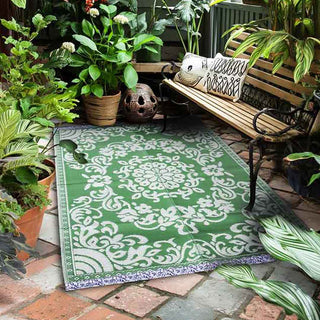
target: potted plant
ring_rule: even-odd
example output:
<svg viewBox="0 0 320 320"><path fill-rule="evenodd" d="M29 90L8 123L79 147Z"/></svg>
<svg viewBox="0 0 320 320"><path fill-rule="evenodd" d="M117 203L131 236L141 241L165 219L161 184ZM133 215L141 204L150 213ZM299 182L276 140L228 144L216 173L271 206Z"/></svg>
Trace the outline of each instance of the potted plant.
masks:
<svg viewBox="0 0 320 320"><path fill-rule="evenodd" d="M163 4L167 10L169 17L173 21L180 40L186 54L188 52L200 55L200 41L201 35L200 31L203 20L206 12L208 13L210 10L209 2L201 0L182 0L177 3L173 9L171 9L166 0L162 0ZM183 32L187 32L187 41L185 41L183 36ZM217 2L222 2L221 0Z"/></svg>
<svg viewBox="0 0 320 320"><path fill-rule="evenodd" d="M125 26L129 21L126 15L117 14L117 7L113 5L108 6L101 4L98 9L94 8L90 9L88 13L91 17L91 21L85 19L82 23L82 34L77 34L73 35L74 39L80 43L80 46L72 56L71 66L78 68L79 76L73 82L77 84L83 99L85 109L89 123L100 126L111 125L115 124L121 95L120 87L123 82L127 88L132 89L136 86L138 79L137 73L132 65L133 54L141 49L149 43L155 43L162 44L161 39L153 35L144 33L129 37L125 36Z"/></svg>
<svg viewBox="0 0 320 320"><path fill-rule="evenodd" d="M231 41L238 37L244 32L249 32L250 34L235 51L234 56L235 57L241 54L254 46L254 50L250 55L249 67L252 67L260 57L268 58L272 58L273 62L273 73L276 73L281 67L290 58L297 62L294 71L294 79L296 83L302 80L305 75L311 70L315 57L316 48L320 45L320 23L319 19L320 7L319 1L309 1L305 0L299 1L265 0L266 4L269 10L269 20L271 25L271 29L265 29L265 25L260 25L266 21L252 21L246 24L235 25L224 34L232 33L226 44L226 48ZM219 0L212 2L212 4L219 2Z"/></svg>
<svg viewBox="0 0 320 320"><path fill-rule="evenodd" d="M130 18L133 16L129 16L129 25L131 30L131 34L134 35L145 33L151 34L158 37L163 34L167 26L172 23L171 19L160 19L160 14L157 9L157 4L158 0L154 0L153 4L148 17L146 12L140 14L136 14L134 19ZM137 62L161 62L161 51L162 43L150 43L146 48L142 49L136 53L136 58Z"/></svg>

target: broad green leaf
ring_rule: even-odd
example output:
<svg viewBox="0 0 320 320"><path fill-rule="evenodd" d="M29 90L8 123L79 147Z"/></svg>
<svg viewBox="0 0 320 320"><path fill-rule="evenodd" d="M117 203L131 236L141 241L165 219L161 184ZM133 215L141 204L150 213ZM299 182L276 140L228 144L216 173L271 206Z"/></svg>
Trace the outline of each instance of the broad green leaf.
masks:
<svg viewBox="0 0 320 320"><path fill-rule="evenodd" d="M138 81L138 75L136 71L132 65L130 64L128 64L125 69L124 72L124 81L126 86L130 89L136 88L135 87Z"/></svg>
<svg viewBox="0 0 320 320"><path fill-rule="evenodd" d="M96 65L91 65L89 68L89 73L92 79L95 81L100 77L101 73L101 72L98 66Z"/></svg>
<svg viewBox="0 0 320 320"><path fill-rule="evenodd" d="M86 160L86 155L84 153L80 153L75 151L73 154L74 159L79 163L81 164L85 164L88 163L87 158Z"/></svg>
<svg viewBox="0 0 320 320"><path fill-rule="evenodd" d="M106 13L108 14L106 15L113 16L117 11L117 7L114 5L110 5L100 4L100 9L101 9Z"/></svg>
<svg viewBox="0 0 320 320"><path fill-rule="evenodd" d="M270 280L266 281L257 279L253 273L250 266L221 266L216 269L217 272L228 280L232 284L237 287L252 289L260 296L265 299L265 300L283 307L287 315L296 314L300 320L320 320L320 309L319 304L304 292L296 285L294 283Z"/></svg>
<svg viewBox="0 0 320 320"><path fill-rule="evenodd" d="M39 149L38 145L34 142L26 141L16 141L9 143L5 149L4 148L4 153L3 158L20 155L25 156L30 155L37 156Z"/></svg>
<svg viewBox="0 0 320 320"><path fill-rule="evenodd" d="M100 98L102 97L104 93L104 89L103 89L102 85L98 84L93 84L91 87L91 92L96 96Z"/></svg>
<svg viewBox="0 0 320 320"><path fill-rule="evenodd" d="M73 35L73 38L83 45L89 48L94 51L98 51L96 44L90 39L88 37L81 35Z"/></svg>
<svg viewBox="0 0 320 320"><path fill-rule="evenodd" d="M76 143L71 140L66 139L59 141L59 146L63 148L70 153L73 153L77 148L78 147Z"/></svg>
<svg viewBox="0 0 320 320"><path fill-rule="evenodd" d="M86 85L82 87L81 91L81 95L87 95L91 92L91 88L90 85Z"/></svg>
<svg viewBox="0 0 320 320"><path fill-rule="evenodd" d="M12 3L18 7L24 9L26 9L26 0L11 0Z"/></svg>
<svg viewBox="0 0 320 320"><path fill-rule="evenodd" d="M310 179L308 186L312 185L316 180L320 179L320 173L315 173L317 174L313 174Z"/></svg>
<svg viewBox="0 0 320 320"><path fill-rule="evenodd" d="M118 55L118 59L120 62L121 63L126 63L132 60L132 53L126 52L119 52Z"/></svg>
<svg viewBox="0 0 320 320"><path fill-rule="evenodd" d="M81 71L79 75L79 79L85 82L89 74L89 69L85 69Z"/></svg>
<svg viewBox="0 0 320 320"><path fill-rule="evenodd" d="M30 168L26 167L20 167L15 170L15 176L18 181L23 184L37 184L38 182L36 175L33 172Z"/></svg>
<svg viewBox="0 0 320 320"><path fill-rule="evenodd" d="M94 27L93 26L88 20L84 19L82 22L82 30L85 35L91 38L93 38L95 33Z"/></svg>

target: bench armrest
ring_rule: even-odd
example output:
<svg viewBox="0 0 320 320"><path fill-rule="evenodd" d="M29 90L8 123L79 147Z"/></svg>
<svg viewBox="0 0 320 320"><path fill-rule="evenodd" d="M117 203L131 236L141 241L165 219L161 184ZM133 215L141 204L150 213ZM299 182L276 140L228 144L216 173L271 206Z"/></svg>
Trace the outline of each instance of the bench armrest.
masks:
<svg viewBox="0 0 320 320"><path fill-rule="evenodd" d="M165 71L169 66L170 68L168 72L173 73L176 71L174 70L178 70L181 68L173 61L169 61L171 62L163 66L161 70L161 74L163 78L164 79L168 79L165 74Z"/></svg>
<svg viewBox="0 0 320 320"><path fill-rule="evenodd" d="M255 131L261 135L278 137L297 127L298 127L298 121L296 121L292 124L287 126L286 128L281 130L277 132L267 132L266 130L258 128L257 122L260 116L269 112L275 113L288 116L292 116L297 113L299 112L303 112L304 108L303 107L299 107L292 111L282 111L277 109L271 108L265 108L263 109L254 116L253 121L253 126Z"/></svg>

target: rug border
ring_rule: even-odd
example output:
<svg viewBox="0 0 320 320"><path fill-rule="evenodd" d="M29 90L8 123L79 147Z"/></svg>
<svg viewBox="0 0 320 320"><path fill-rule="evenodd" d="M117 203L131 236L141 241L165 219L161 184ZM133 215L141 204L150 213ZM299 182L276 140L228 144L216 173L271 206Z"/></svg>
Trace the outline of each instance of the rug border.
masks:
<svg viewBox="0 0 320 320"><path fill-rule="evenodd" d="M65 243L63 223L62 211L62 201L59 201L67 194L63 190L64 183L59 184L65 180L61 177L61 173L57 171L57 195L59 198L58 205L58 209L60 244L62 265L63 275L65 283L65 290L69 291L94 287L132 282L149 280L157 278L162 278L198 272L203 272L212 271L219 266L225 263L237 265L242 264L261 264L277 261L268 254L263 254L254 256L223 260L212 262L204 262L194 265L176 267L160 268L153 270L133 272L106 277L102 277L98 279L92 279L68 282L67 262L65 258ZM258 177L257 184L283 211L287 211L289 216L290 220L305 226L305 224L297 217L293 211L267 183L262 178ZM248 164L233 150L226 143L215 131L202 123L199 127L203 130L209 131L218 142L220 142L225 152L233 158L245 171L248 175L249 171ZM90 125L75 125L56 128L54 137L55 145L60 139L60 130L77 130L102 128ZM63 166L62 153L60 147L55 147L56 162ZM167 134L171 131L167 129ZM101 127L106 129L109 127ZM166 135L166 131L162 134ZM142 125L135 125L139 127Z"/></svg>

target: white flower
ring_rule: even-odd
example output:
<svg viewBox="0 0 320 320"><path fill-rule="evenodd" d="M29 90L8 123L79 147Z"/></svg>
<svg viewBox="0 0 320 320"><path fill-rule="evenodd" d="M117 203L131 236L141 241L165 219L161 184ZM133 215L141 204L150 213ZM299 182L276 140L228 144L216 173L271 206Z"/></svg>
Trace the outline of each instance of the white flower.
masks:
<svg viewBox="0 0 320 320"><path fill-rule="evenodd" d="M88 12L89 15L90 13L90 16L94 18L100 15L99 10L95 8L91 8Z"/></svg>
<svg viewBox="0 0 320 320"><path fill-rule="evenodd" d="M61 48L66 50L72 53L73 53L77 50L75 50L75 46L74 43L70 42L63 42L61 46Z"/></svg>
<svg viewBox="0 0 320 320"><path fill-rule="evenodd" d="M129 20L126 16L122 15L118 14L120 15L115 16L113 20L114 20L114 22L122 24L126 24L130 21Z"/></svg>

